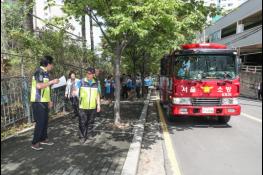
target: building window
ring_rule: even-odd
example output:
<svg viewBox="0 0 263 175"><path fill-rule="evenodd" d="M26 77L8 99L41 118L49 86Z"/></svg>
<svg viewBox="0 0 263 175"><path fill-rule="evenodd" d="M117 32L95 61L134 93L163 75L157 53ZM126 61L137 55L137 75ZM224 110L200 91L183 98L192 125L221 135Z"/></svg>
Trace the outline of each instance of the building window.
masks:
<svg viewBox="0 0 263 175"><path fill-rule="evenodd" d="M221 38L223 38L236 34L236 27L237 29L236 23L233 24L223 29L222 30Z"/></svg>
<svg viewBox="0 0 263 175"><path fill-rule="evenodd" d="M216 31L218 32L213 32L215 33L211 34L210 38L210 42L214 42L220 40L221 38L221 31Z"/></svg>
<svg viewBox="0 0 263 175"><path fill-rule="evenodd" d="M247 30L255 27L258 26L262 25L262 11L259 12L246 18L242 20L242 22L244 25L244 30Z"/></svg>

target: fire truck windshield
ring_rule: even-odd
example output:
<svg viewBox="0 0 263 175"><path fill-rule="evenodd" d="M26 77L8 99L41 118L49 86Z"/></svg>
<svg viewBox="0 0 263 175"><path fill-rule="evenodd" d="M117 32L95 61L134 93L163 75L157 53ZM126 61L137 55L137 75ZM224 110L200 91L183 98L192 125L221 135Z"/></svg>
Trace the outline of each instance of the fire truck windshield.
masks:
<svg viewBox="0 0 263 175"><path fill-rule="evenodd" d="M175 59L173 71L175 76L180 79L198 80L207 79L228 79L230 80L236 78L237 74L235 56L227 55L189 55L185 56L179 56Z"/></svg>

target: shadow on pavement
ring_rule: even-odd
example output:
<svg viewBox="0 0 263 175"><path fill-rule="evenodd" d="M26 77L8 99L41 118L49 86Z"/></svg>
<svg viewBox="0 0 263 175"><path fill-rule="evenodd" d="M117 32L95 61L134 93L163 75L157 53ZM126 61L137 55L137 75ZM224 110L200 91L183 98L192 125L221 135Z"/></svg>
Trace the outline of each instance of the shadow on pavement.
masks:
<svg viewBox="0 0 263 175"><path fill-rule="evenodd" d="M143 149L147 150L152 149L152 145L156 144L158 141L163 140L161 132L161 128L160 124L158 111L157 107L156 102L155 100L151 100L149 104L146 120L143 139L142 145L142 149ZM157 95L155 90L153 90L151 96L155 96Z"/></svg>
<svg viewBox="0 0 263 175"><path fill-rule="evenodd" d="M35 151L30 148L32 136L32 131L23 134L17 137L12 138L1 143L1 174L14 174L18 175L41 174L86 174L120 174L131 142L132 142L133 136L132 130L134 123L139 117L142 110L143 104L126 104L122 106L121 114L124 122L130 123L130 126L124 130L110 127L113 122L113 109L107 106L103 106L103 110L99 117L97 117L95 128L95 135L86 145L80 145L78 137L78 119L71 116L62 118L50 123L49 130L49 136L50 140L54 141L56 145L50 146L45 146L43 151Z"/></svg>
<svg viewBox="0 0 263 175"><path fill-rule="evenodd" d="M173 121L167 121L167 123L171 132L172 129L175 129L176 131L193 130L196 128L232 128L232 126L228 124L220 124L216 118L210 117L212 118L200 117L179 117L181 118L177 118Z"/></svg>

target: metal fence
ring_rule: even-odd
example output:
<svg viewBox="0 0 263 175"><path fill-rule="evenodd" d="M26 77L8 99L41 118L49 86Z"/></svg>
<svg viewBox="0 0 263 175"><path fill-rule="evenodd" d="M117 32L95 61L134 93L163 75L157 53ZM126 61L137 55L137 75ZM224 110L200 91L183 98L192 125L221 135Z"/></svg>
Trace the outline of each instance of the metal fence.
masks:
<svg viewBox="0 0 263 175"><path fill-rule="evenodd" d="M28 77L7 77L5 78L1 78L1 131L4 130L10 126L14 126L18 123L25 122L29 123L33 122L32 111L30 100L30 89L31 91L30 82ZM52 90L52 96L51 96L53 103L53 107L50 112L54 114L61 112L65 110L65 106L64 93L65 87L62 87Z"/></svg>
<svg viewBox="0 0 263 175"><path fill-rule="evenodd" d="M11 125L15 125L17 123L16 122L24 120L25 121L30 122L32 121L30 109L29 98L29 94L28 79L25 77L10 77L6 78L1 78L1 130Z"/></svg>
<svg viewBox="0 0 263 175"><path fill-rule="evenodd" d="M9 127L21 122L33 122L32 111L30 102L30 98L31 83L32 75L37 65L39 65L38 59L35 57L29 57L19 53L17 54L1 53L1 63L3 60L13 62L10 66L5 67L1 64L1 124L1 131L2 131ZM69 63L64 62L62 63L56 63L54 67L54 71L50 72L51 79L58 78L63 75L67 78L70 71L74 71L76 73L76 77L80 79L85 75L85 65L83 64L80 66L73 65ZM53 107L50 112L53 114L67 110L71 110L69 105L64 96L65 92L65 87L66 86L54 89L51 92L51 98L53 103ZM102 74L102 78L107 75ZM5 69L9 71L4 72ZM67 60L66 58L63 60Z"/></svg>
<svg viewBox="0 0 263 175"><path fill-rule="evenodd" d="M2 72L1 79L1 131L2 131L11 126L15 126L17 124L23 122L23 123L27 122L29 123L33 122L32 111L30 101L31 79L32 73L35 68L29 67L24 60L30 59L20 54L15 54L1 53L1 58L3 57L7 60L17 60L18 62L10 67L8 67L9 72ZM51 98L53 103L53 107L50 112L53 114L64 111L66 106L69 106L65 101L64 95L65 91L65 85L64 87L56 88L51 91ZM81 78L85 72L83 68L74 65L63 63L55 65L55 67L59 66L63 68L57 76L66 76L68 79L68 73L71 71L75 71L77 75L77 78ZM50 76L55 76L52 72ZM70 107L66 108L70 111ZM1 72L2 70L2 64L1 66ZM52 77L55 78L60 78L58 77ZM11 76L13 74L16 76Z"/></svg>
<svg viewBox="0 0 263 175"><path fill-rule="evenodd" d="M262 73L262 66L255 66L247 65L243 65L242 67L242 71L247 72L258 73Z"/></svg>

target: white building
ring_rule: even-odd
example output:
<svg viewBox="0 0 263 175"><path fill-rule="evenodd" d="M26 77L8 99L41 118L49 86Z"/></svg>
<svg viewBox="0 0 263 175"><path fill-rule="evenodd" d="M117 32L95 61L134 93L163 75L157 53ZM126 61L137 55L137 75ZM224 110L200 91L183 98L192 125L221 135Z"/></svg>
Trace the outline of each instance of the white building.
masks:
<svg viewBox="0 0 263 175"><path fill-rule="evenodd" d="M34 13L34 15L37 17L34 17L34 29L40 29L44 27L46 25L45 24L42 19L47 20L55 17L59 17L66 16L61 9L63 5L63 0L56 0L56 5L51 7L46 8L48 9L44 9L47 5L47 0L35 0ZM76 39L79 37L81 37L81 26L79 22L77 22L74 18L70 20L70 26L71 26L67 31L73 34L72 37L72 38ZM97 27L93 27L94 37L94 41L95 47L98 47L101 41L101 33L99 28ZM90 36L89 25L89 18L90 17L86 16L86 31L87 45L90 45L90 39L89 41Z"/></svg>
<svg viewBox="0 0 263 175"><path fill-rule="evenodd" d="M222 8L226 11L235 9L236 8L248 0L218 0L220 1L219 3L221 8Z"/></svg>
<svg viewBox="0 0 263 175"><path fill-rule="evenodd" d="M225 12L228 13L233 10L237 8L245 2L248 0L202 0L204 1L204 5L207 6L213 5L219 9L222 9L222 12L225 13ZM216 16L212 18L210 16L207 21L209 23L213 23L220 19L223 16Z"/></svg>
<svg viewBox="0 0 263 175"><path fill-rule="evenodd" d="M221 8L225 11L232 10L236 8L248 0L203 0L206 6L208 6L212 4L216 5L216 6Z"/></svg>
<svg viewBox="0 0 263 175"><path fill-rule="evenodd" d="M204 5L207 6L209 6L213 4L217 6L219 4L219 0L202 0L204 1Z"/></svg>

